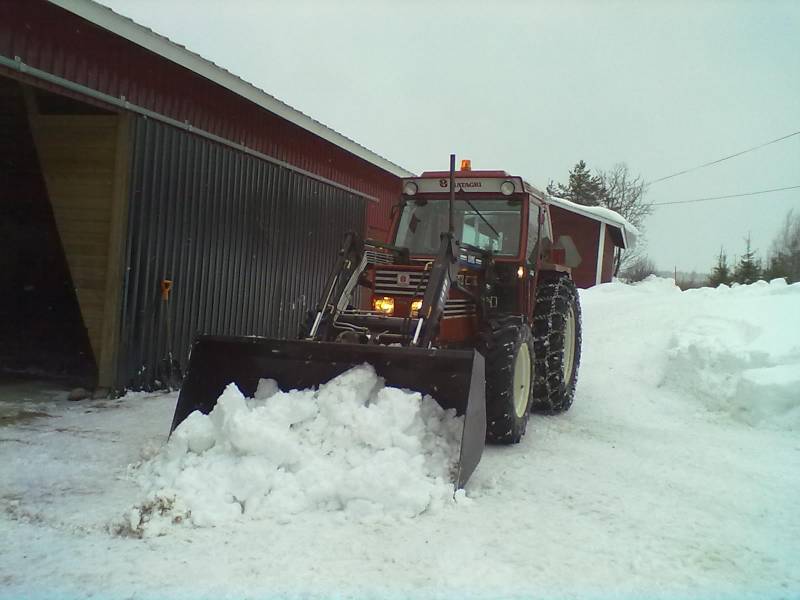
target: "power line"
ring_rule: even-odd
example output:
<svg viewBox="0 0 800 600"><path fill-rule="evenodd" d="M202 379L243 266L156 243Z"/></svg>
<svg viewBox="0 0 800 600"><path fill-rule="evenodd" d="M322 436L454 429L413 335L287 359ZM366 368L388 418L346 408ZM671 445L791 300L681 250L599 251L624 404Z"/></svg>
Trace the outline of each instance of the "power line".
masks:
<svg viewBox="0 0 800 600"><path fill-rule="evenodd" d="M693 167L653 180L646 184L649 185L669 179L713 165L717 164L730 159L736 157L784 140L800 134L800 130L795 132L747 149L716 160Z"/></svg>
<svg viewBox="0 0 800 600"><path fill-rule="evenodd" d="M765 190L744 193L727 195L692 199L691 200L671 201L651 204L651 206L658 206L678 204L682 204L724 199L734 198L757 195L788 190L796 189L800 188L800 184L794 186L790 186Z"/></svg>

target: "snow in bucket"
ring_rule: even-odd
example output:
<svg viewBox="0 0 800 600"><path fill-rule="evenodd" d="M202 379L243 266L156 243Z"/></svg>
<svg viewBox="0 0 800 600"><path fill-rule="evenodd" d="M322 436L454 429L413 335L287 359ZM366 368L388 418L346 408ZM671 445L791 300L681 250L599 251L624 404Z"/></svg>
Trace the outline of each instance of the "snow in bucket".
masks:
<svg viewBox="0 0 800 600"><path fill-rule="evenodd" d="M357 520L415 517L453 502L452 473L457 460L463 420L452 411L444 411L433 399L414 392L384 386L372 367L364 365L352 369L314 390L280 391L275 381L262 379L254 398L246 399L234 384L228 385L209 415L193 412L174 432L168 444L154 457L135 468L146 498L127 514L126 523L136 535L158 535L174 523L188 523L198 526L213 526L236 520L291 520L292 515L310 511L333 511Z"/></svg>

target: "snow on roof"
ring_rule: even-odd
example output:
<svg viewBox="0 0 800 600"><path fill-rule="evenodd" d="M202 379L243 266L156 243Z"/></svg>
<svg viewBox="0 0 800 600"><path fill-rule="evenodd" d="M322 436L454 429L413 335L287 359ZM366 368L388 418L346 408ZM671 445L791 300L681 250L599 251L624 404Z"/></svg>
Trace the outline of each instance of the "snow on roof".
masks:
<svg viewBox="0 0 800 600"><path fill-rule="evenodd" d="M415 175L347 137L292 107L214 63L146 27L92 0L48 0L53 4L77 15L104 29L109 31L200 75L292 123L381 168L399 177L407 177Z"/></svg>
<svg viewBox="0 0 800 600"><path fill-rule="evenodd" d="M640 233L638 229L618 213L608 208L597 206L589 206L578 204L569 200L549 195L545 195L545 201L549 203L574 213L579 214L606 223L606 224L619 229L622 236L624 248L633 248Z"/></svg>

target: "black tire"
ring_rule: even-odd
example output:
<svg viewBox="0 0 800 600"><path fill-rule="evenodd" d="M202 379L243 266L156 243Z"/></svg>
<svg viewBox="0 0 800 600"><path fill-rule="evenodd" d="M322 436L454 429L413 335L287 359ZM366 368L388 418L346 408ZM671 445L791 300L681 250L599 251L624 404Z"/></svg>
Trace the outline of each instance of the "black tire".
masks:
<svg viewBox="0 0 800 600"><path fill-rule="evenodd" d="M518 316L506 316L491 319L482 333L479 350L484 355L485 361L486 385L485 384L487 421L486 442L498 444L512 444L520 441L525 432L529 415L533 368L533 347L530 327ZM515 371L517 375L515 385Z"/></svg>
<svg viewBox="0 0 800 600"><path fill-rule="evenodd" d="M533 322L534 352L534 375L531 411L544 414L555 414L568 410L573 402L577 381L581 352L581 313L578 293L573 281L567 275L541 280L537 291ZM572 361L568 360L571 347ZM570 319L574 325L569 325Z"/></svg>

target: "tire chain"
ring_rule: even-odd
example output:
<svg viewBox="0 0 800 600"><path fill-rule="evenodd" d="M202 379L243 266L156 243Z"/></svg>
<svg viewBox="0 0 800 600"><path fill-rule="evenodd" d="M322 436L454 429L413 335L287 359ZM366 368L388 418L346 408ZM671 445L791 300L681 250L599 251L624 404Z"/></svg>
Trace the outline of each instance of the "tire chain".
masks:
<svg viewBox="0 0 800 600"><path fill-rule="evenodd" d="M581 329L580 324L581 313L576 289L573 282L567 276L540 282L533 321L534 361L533 401L531 407L532 412L547 414L554 414L568 410L573 402L580 359ZM570 306L574 307L575 335L573 377L567 386L563 380L564 338L564 328Z"/></svg>
<svg viewBox="0 0 800 600"><path fill-rule="evenodd" d="M518 315L492 318L488 324L488 329L481 333L481 350L486 362L486 380L487 442L498 444L509 444L518 442L524 434L527 421L527 415L519 422L513 413L513 391L511 382L513 375L514 349L520 334L519 330L522 325L527 328ZM500 367L494 367L499 363Z"/></svg>

